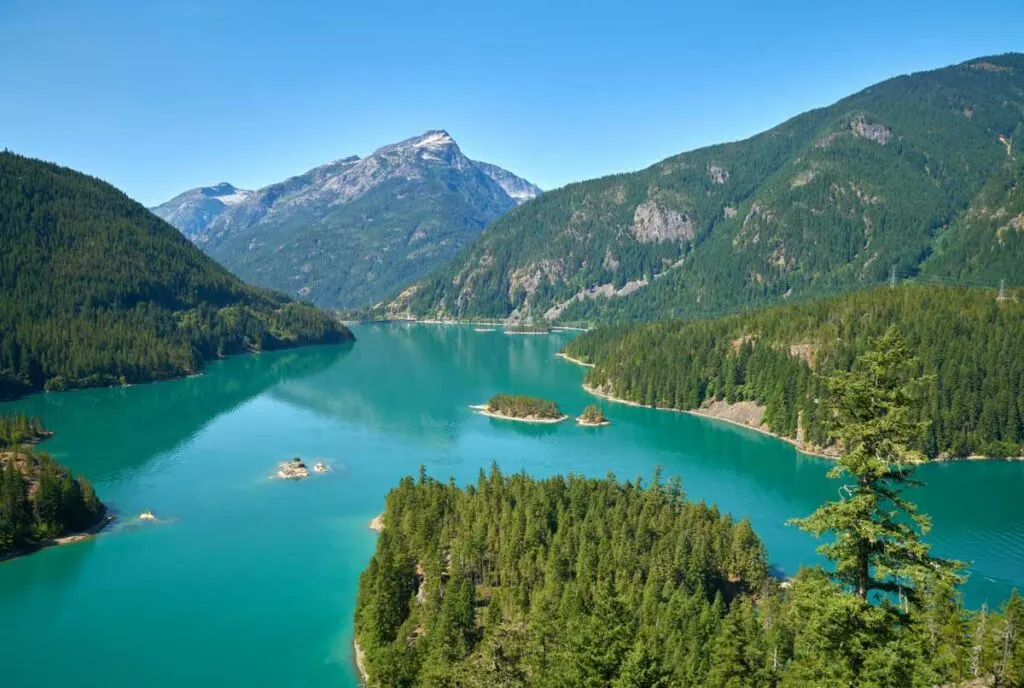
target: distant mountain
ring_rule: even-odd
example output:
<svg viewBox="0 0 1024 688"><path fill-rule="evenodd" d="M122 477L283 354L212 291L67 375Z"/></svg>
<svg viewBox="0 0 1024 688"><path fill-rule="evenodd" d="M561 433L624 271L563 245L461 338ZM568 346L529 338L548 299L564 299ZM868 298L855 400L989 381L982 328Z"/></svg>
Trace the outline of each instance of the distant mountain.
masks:
<svg viewBox="0 0 1024 688"><path fill-rule="evenodd" d="M540 188L502 168L492 164L478 161L474 161L479 168L500 186L518 204L537 198L542 192Z"/></svg>
<svg viewBox="0 0 1024 688"><path fill-rule="evenodd" d="M151 209L154 213L176 227L189 238L193 240L222 213L250 197L254 192L236 188L225 181L214 186L192 189L181 194L161 205Z"/></svg>
<svg viewBox="0 0 1024 688"><path fill-rule="evenodd" d="M326 307L350 307L368 304L387 296L450 259L488 224L514 207L541 194L536 186L497 166L470 160L446 131L436 130L381 148L364 158L350 156L256 191L242 191L228 184L191 190L155 208L153 212L177 226L201 248L245 280L296 295Z"/></svg>
<svg viewBox="0 0 1024 688"><path fill-rule="evenodd" d="M207 361L232 353L352 340L351 332L326 313L273 292L248 286L193 246L178 231L108 184L70 169L5 152L0 154L0 399L32 391L131 383L179 376L195 372Z"/></svg>
<svg viewBox="0 0 1024 688"><path fill-rule="evenodd" d="M1019 149L1024 137L1024 54L1007 54L887 80L824 108L809 111L749 139L683 153L641 171L572 184L514 210L492 224L452 262L402 292L380 313L433 317L501 317L510 319L617 320L658 317L712 315L764 303L790 301L885 282L895 270L897 277L990 284L1024 284L1024 162Z"/></svg>

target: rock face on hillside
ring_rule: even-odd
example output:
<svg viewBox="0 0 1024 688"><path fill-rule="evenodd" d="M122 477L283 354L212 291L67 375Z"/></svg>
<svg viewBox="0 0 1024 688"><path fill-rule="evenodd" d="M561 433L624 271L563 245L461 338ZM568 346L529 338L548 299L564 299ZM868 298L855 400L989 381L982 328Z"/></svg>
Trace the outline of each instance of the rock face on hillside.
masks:
<svg viewBox="0 0 1024 688"><path fill-rule="evenodd" d="M685 152L633 173L613 175L556 189L495 221L453 262L412 285L380 311L426 317L592 320L714 315L746 307L856 289L887 281L894 266L899 277L921 274L946 280L969 278L972 284L1024 284L1024 235L1016 218L1024 211L1024 159L1014 141L1024 130L1024 54L1008 54L887 80L821 109L811 110L749 139ZM644 286L623 293L626 284Z"/></svg>
<svg viewBox="0 0 1024 688"><path fill-rule="evenodd" d="M241 191L228 184L191 190L152 210L178 227L200 247L245 280L299 297L326 307L357 307L384 298L448 260L495 218L541 193L536 186L499 167L467 158L447 131L437 130L380 148L365 158L349 156L256 191Z"/></svg>

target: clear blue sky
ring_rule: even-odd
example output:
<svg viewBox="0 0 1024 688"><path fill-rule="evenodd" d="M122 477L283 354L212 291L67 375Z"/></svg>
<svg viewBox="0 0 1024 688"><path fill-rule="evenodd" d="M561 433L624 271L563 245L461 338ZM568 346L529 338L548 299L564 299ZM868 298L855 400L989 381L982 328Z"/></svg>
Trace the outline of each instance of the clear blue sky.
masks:
<svg viewBox="0 0 1024 688"><path fill-rule="evenodd" d="M0 0L0 147L74 167L106 179L146 204L156 204L187 188L224 181L252 189L348 154L365 155L376 147L433 128L447 128L468 155L505 166L547 188L608 173L641 168L672 154L711 143L746 137L809 108L826 104L888 76L942 66L983 55L1024 49L1024 4L1021 0L805 2L555 2L516 1L449 3L310 1L253 2L109 0Z"/></svg>

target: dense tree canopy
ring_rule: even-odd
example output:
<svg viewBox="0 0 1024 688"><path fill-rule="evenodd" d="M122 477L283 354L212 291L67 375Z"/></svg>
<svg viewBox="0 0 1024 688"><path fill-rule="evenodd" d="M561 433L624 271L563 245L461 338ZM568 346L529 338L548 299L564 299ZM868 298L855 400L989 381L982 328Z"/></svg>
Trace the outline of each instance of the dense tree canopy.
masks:
<svg viewBox="0 0 1024 688"><path fill-rule="evenodd" d="M376 552L360 579L355 626L370 686L538 687L591 686L597 688L815 686L894 688L954 685L1024 687L1024 603L1015 591L997 614L965 611L956 589L958 564L933 558L922 538L928 521L907 498L915 452L908 446L924 425L912 411L921 403L916 367L900 334L892 327L861 356L851 370L833 375L826 406L844 450L832 475L853 481L832 501L798 523L809 531L834 537L822 547L833 569L805 568L784 585L769 575L764 548L746 520L737 522L714 507L687 502L679 479L663 484L659 470L649 484L557 476L543 480L503 475L496 466L464 489L428 478L422 468L418 481L406 477L388 496Z"/></svg>
<svg viewBox="0 0 1024 688"><path fill-rule="evenodd" d="M0 399L33 390L130 383L178 376L196 371L205 361L230 353L351 339L351 333L327 314L277 294L248 287L199 251L175 230L110 185L69 169L4 152L0 154Z"/></svg>
<svg viewBox="0 0 1024 688"><path fill-rule="evenodd" d="M771 431L786 437L800 437L814 447L829 444L824 379L836 371L849 371L853 363L893 323L900 329L916 356L915 373L930 375L931 383L923 390L924 402L916 413L930 424L911 446L929 456L979 454L1015 457L1024 453L1024 307L1013 290L1000 302L995 291L932 286L908 286L895 289L881 288L807 303L748 312L711 320L659 322L645 325L600 327L574 339L564 349L569 356L597 365L587 375L587 383L621 398L652 406L695 410L715 399L728 402L749 401L765 406L764 422Z"/></svg>
<svg viewBox="0 0 1024 688"><path fill-rule="evenodd" d="M736 521L701 503L687 502L677 479L664 484L657 475L649 485L569 476L535 480L521 474L506 476L494 468L465 489L426 478L406 478L389 494L377 551L361 577L356 612L356 638L364 652L370 686L545 687L587 686L621 688L732 686L933 686L979 678L987 686L998 676L1002 686L1024 686L1024 604L1014 593L1000 613L966 611L952 587L927 585L902 614L892 605L871 604L833 581L820 569L805 569L783 588L769 577L763 546L747 521Z"/></svg>
<svg viewBox="0 0 1024 688"><path fill-rule="evenodd" d="M90 483L84 478L61 466L47 454L36 450L24 443L33 442L48 435L39 420L18 414L0 414L0 558L14 551L31 547L42 540L85 529L97 523L105 514L105 507L98 499Z"/></svg>
<svg viewBox="0 0 1024 688"><path fill-rule="evenodd" d="M491 412L514 418L524 418L554 419L561 418L563 414L555 402L530 396L499 393L490 398L487 404L487 410Z"/></svg>

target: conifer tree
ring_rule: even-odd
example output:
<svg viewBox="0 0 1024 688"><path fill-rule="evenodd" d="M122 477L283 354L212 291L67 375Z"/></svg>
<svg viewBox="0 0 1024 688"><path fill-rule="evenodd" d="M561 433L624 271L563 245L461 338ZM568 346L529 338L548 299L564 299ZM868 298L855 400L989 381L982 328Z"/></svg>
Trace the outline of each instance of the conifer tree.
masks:
<svg viewBox="0 0 1024 688"><path fill-rule="evenodd" d="M914 468L924 457L910 447L925 427L915 419L914 404L923 379L914 377L915 361L898 329L890 328L871 350L859 357L851 372L838 372L830 381L835 436L844 449L829 477L847 479L839 500L826 503L809 516L792 522L816 536L834 534L834 540L819 547L819 551L834 563L834 579L867 601L873 592L915 599L926 580L956 581L961 564L930 556L929 547L920 537L930 529L930 520L902 495L906 488L920 484L913 479Z"/></svg>

